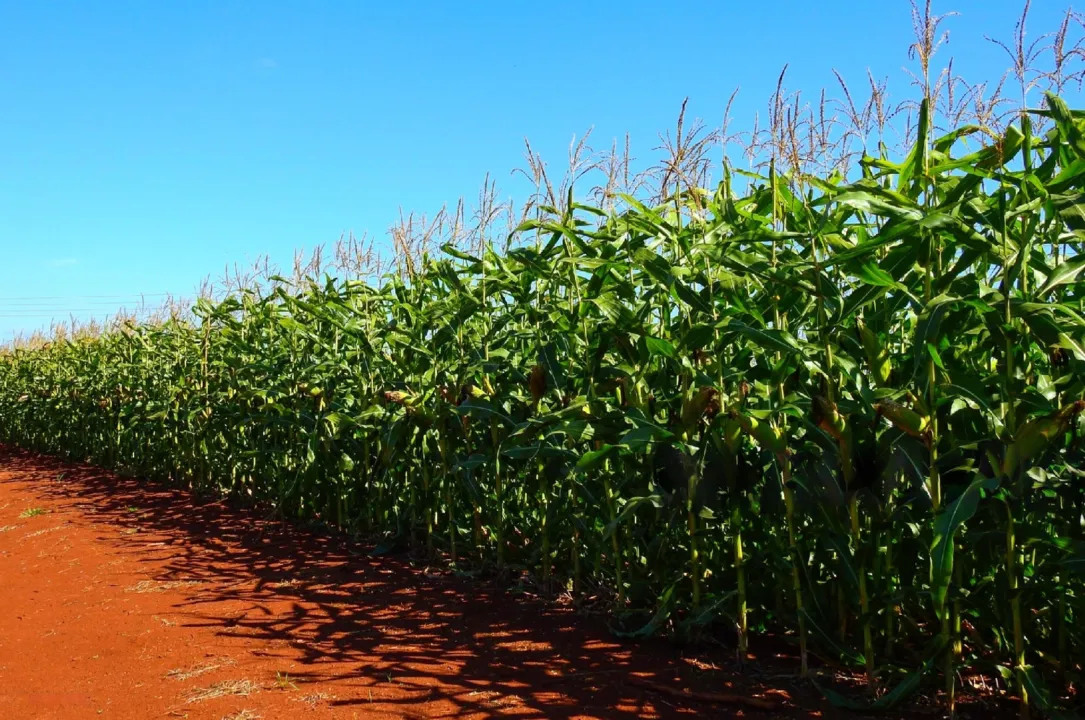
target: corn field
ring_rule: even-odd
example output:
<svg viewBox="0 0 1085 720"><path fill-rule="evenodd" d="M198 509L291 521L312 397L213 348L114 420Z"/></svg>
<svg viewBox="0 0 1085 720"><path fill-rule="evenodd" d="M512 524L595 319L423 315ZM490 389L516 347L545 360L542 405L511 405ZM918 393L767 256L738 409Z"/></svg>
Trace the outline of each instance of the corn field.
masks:
<svg viewBox="0 0 1085 720"><path fill-rule="evenodd" d="M1085 116L1050 93L1043 109L1028 111L973 153L956 152L978 125L936 134L926 99L918 108L912 147L898 159L863 154L849 170L812 177L765 167L741 194L731 172L712 190L673 181L674 191L652 204L622 194L620 208L592 206L568 194L519 226L500 250L492 241L474 252L448 244L401 272L369 280L312 277L196 303L193 314L0 354L0 438L3 442L273 505L283 516L324 522L456 564L527 571L545 588L607 597L615 633L634 637L666 632L688 637L727 628L742 659L766 631L788 636L797 646L805 676L810 654L865 672L871 695L861 702L826 692L843 705L889 708L932 683L952 711L960 678L974 674L1003 679L1021 699L1021 712L1053 710L1080 677L1085 651L1085 420Z"/></svg>

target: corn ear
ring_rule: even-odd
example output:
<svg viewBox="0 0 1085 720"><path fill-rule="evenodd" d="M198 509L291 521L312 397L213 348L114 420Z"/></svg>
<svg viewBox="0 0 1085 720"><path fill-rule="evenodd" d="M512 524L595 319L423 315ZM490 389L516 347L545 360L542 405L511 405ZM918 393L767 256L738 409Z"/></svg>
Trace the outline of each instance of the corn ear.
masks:
<svg viewBox="0 0 1085 720"><path fill-rule="evenodd" d="M731 453L736 453L740 446L741 440L742 426L739 421L730 417L722 419L722 434L725 445Z"/></svg>
<svg viewBox="0 0 1085 720"><path fill-rule="evenodd" d="M886 386L889 382L892 369L888 351L881 342L877 334L863 323L861 319L856 323L871 375L880 386Z"/></svg>
<svg viewBox="0 0 1085 720"><path fill-rule="evenodd" d="M751 416L741 413L737 415L737 420L744 431L748 434L765 449L778 455L787 453L785 438L781 430L768 423L759 421Z"/></svg>
<svg viewBox="0 0 1085 720"><path fill-rule="evenodd" d="M839 442L843 437L846 427L845 418L840 414L836 404L821 396L814 396L812 400L814 420L819 427Z"/></svg>
<svg viewBox="0 0 1085 720"><path fill-rule="evenodd" d="M1003 475L1010 475L1031 460L1041 454L1054 439L1065 433L1070 423L1085 407L1085 401L1080 400L1063 407L1058 411L1047 416L1030 420L1019 429L1014 440L1010 445L1004 458L1002 468Z"/></svg>
<svg viewBox="0 0 1085 720"><path fill-rule="evenodd" d="M711 387L702 387L692 396L683 403L682 416L683 426L688 430L693 429L706 412L711 410L718 396L716 389ZM714 406L718 411L718 403Z"/></svg>
<svg viewBox="0 0 1085 720"><path fill-rule="evenodd" d="M930 417L915 411L890 400L883 400L875 405L875 409L879 415L889 419L898 429L912 436L926 439L930 430Z"/></svg>

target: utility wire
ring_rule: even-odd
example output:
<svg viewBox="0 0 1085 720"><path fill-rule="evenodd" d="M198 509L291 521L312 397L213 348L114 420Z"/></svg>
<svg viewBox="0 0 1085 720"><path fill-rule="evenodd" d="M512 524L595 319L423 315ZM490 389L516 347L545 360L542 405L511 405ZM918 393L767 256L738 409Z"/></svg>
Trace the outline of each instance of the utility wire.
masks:
<svg viewBox="0 0 1085 720"><path fill-rule="evenodd" d="M51 296L0 296L0 301L19 300L28 300L32 301L43 300L77 300L93 298L105 298L109 299L122 298L153 297L162 297L169 296L180 297L180 294L168 293L139 293L135 293L108 295L96 295L92 294L84 295Z"/></svg>
<svg viewBox="0 0 1085 720"><path fill-rule="evenodd" d="M183 301L184 296L161 292L163 293L140 293L105 295L95 294L59 296L14 296L0 297L0 317L8 317L39 318L91 314L97 316L110 316L122 311L126 313L148 313L158 309L163 298L176 298Z"/></svg>
<svg viewBox="0 0 1085 720"><path fill-rule="evenodd" d="M114 306L133 305L160 305L163 301L132 299L111 301L83 300L76 299L72 301L56 302L5 301L0 300L0 307L21 308L39 308L48 309L78 307Z"/></svg>
<svg viewBox="0 0 1085 720"><path fill-rule="evenodd" d="M63 313L43 313L39 312L17 313L8 313L0 312L0 317L17 318L62 318L66 320L73 315L78 319L88 317L108 317L118 314L113 311L77 312L73 312ZM125 311L126 314L149 314L154 311L145 310L140 311Z"/></svg>

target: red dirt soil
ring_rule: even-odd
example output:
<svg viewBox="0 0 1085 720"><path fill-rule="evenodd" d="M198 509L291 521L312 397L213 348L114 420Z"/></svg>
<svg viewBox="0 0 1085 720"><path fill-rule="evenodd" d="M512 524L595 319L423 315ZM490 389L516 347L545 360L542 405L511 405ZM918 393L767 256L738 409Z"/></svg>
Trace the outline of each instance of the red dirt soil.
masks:
<svg viewBox="0 0 1085 720"><path fill-rule="evenodd" d="M598 619L580 616L574 609L507 592L506 583L464 580L441 570L413 566L406 557L371 557L363 546L342 537L310 532L227 501L200 499L187 492L0 447L0 717L13 720L55 718L359 718L497 718L823 717L836 715L808 689L798 690L794 678L726 670L728 651L687 651L663 641L622 642L609 634ZM774 711L695 701L662 693L657 686L751 696L777 705Z"/></svg>

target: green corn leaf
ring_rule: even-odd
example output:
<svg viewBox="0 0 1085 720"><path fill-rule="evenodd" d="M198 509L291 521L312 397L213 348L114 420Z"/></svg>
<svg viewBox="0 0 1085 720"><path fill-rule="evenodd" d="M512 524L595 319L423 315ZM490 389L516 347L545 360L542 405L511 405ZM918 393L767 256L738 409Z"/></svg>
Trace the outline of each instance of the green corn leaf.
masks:
<svg viewBox="0 0 1085 720"><path fill-rule="evenodd" d="M1046 296L1055 288L1075 281L1077 277L1085 266L1085 255L1077 255L1064 261L1059 264L1048 274L1046 282L1037 290L1036 295L1040 297Z"/></svg>
<svg viewBox="0 0 1085 720"><path fill-rule="evenodd" d="M648 349L651 354L664 356L670 358L674 358L676 354L674 346L668 341L664 339L645 335L644 339Z"/></svg>
<svg viewBox="0 0 1085 720"><path fill-rule="evenodd" d="M616 445L604 444L601 448L583 453L575 465L575 470L582 473L587 472L596 468L609 458L617 456L620 450L619 446Z"/></svg>
<svg viewBox="0 0 1085 720"><path fill-rule="evenodd" d="M936 610L940 616L945 610L945 602L953 572L955 537L957 532L975 513L984 494L997 488L999 484L998 478L988 478L980 475L975 478L953 502L947 505L935 519L933 540L930 547L931 567L931 590Z"/></svg>
<svg viewBox="0 0 1085 720"><path fill-rule="evenodd" d="M492 418L499 420L507 426L514 426L516 423L495 404L487 400L479 398L470 398L457 407L457 411L460 415L469 416L487 419Z"/></svg>

